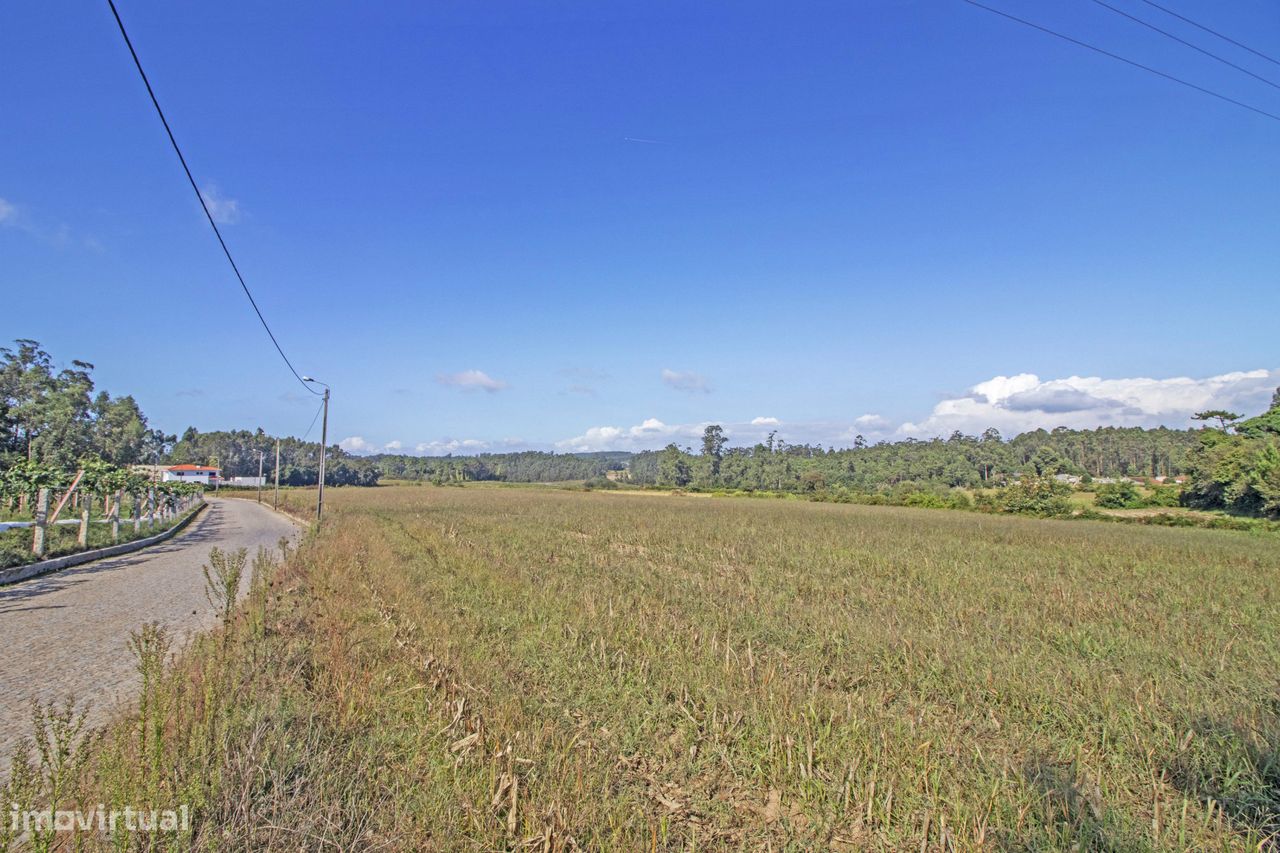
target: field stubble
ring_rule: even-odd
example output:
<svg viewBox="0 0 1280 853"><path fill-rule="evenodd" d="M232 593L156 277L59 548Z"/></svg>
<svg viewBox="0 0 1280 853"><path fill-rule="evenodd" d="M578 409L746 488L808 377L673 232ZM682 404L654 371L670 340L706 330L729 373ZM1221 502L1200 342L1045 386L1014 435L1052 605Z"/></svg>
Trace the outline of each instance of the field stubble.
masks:
<svg viewBox="0 0 1280 853"><path fill-rule="evenodd" d="M1278 829L1280 722L1277 718L1280 548L1272 538L1200 531L1148 530L923 511L724 500L704 501L479 488L341 492L335 532L348 540L332 551L335 601L342 601L343 646L367 633L341 690L393 740L405 818L433 837L456 830L486 845L540 835L614 847L756 844L902 845L1179 846L1254 844Z"/></svg>

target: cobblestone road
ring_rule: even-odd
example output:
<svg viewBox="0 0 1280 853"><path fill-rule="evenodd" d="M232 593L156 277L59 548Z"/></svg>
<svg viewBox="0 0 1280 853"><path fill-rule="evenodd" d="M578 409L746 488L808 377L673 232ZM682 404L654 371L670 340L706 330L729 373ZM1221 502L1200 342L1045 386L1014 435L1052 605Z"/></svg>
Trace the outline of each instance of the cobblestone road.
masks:
<svg viewBox="0 0 1280 853"><path fill-rule="evenodd" d="M228 549L247 547L251 559L261 545L274 551L280 536L296 537L298 528L293 522L250 500L224 499L211 501L210 507L182 533L164 543L121 557L93 562L0 589L0 773L7 772L9 756L20 738L30 734L30 701L62 700L71 694L81 703L90 702L89 723L101 724L119 703L132 701L138 678L126 643L131 632L147 621L158 621L174 633L177 648L195 632L211 627L215 620L205 594L201 569L212 546Z"/></svg>

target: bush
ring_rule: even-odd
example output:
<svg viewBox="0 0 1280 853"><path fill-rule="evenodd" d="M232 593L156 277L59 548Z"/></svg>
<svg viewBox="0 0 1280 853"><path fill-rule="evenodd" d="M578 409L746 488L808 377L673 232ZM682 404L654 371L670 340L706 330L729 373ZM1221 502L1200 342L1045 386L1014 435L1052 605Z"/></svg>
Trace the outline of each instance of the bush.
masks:
<svg viewBox="0 0 1280 853"><path fill-rule="evenodd" d="M1182 501L1182 487L1172 484L1152 486L1151 492L1145 502L1145 506L1167 508L1180 506Z"/></svg>
<svg viewBox="0 0 1280 853"><path fill-rule="evenodd" d="M1097 490L1095 502L1096 507L1110 509L1137 508L1143 505L1142 497L1137 487L1133 482L1126 480L1121 480L1116 482L1104 484Z"/></svg>
<svg viewBox="0 0 1280 853"><path fill-rule="evenodd" d="M1019 480L1001 488L980 493L977 502L977 508L984 511L1028 515L1039 517L1068 516L1073 512L1069 497L1070 487L1051 478L1025 476Z"/></svg>
<svg viewBox="0 0 1280 853"><path fill-rule="evenodd" d="M900 501L901 505L911 507L936 508L945 508L949 506L947 498L934 492L928 491L916 491L908 494Z"/></svg>

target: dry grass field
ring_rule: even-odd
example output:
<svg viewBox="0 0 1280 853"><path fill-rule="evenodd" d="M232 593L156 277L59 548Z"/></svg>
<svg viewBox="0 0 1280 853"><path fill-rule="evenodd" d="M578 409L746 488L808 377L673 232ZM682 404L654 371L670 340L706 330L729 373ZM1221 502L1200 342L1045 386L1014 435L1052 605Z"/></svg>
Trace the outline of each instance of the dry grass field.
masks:
<svg viewBox="0 0 1280 853"><path fill-rule="evenodd" d="M170 674L152 679L151 724L133 718L109 734L82 790L88 799L177 791L200 804L194 845L279 848L695 850L924 849L1270 850L1280 823L1280 540L1273 536L986 516L972 513L755 500L633 496L539 489L407 487L332 491L331 515L220 637L190 651Z"/></svg>

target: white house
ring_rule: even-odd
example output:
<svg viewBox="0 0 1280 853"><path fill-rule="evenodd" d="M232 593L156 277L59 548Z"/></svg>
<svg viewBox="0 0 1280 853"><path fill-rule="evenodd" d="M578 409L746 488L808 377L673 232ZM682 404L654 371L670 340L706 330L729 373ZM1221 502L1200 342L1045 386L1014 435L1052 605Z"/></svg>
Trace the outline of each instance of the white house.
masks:
<svg viewBox="0 0 1280 853"><path fill-rule="evenodd" d="M163 482L192 482L207 485L218 484L221 470L215 467L189 464L182 464L168 467L164 472L162 478Z"/></svg>

